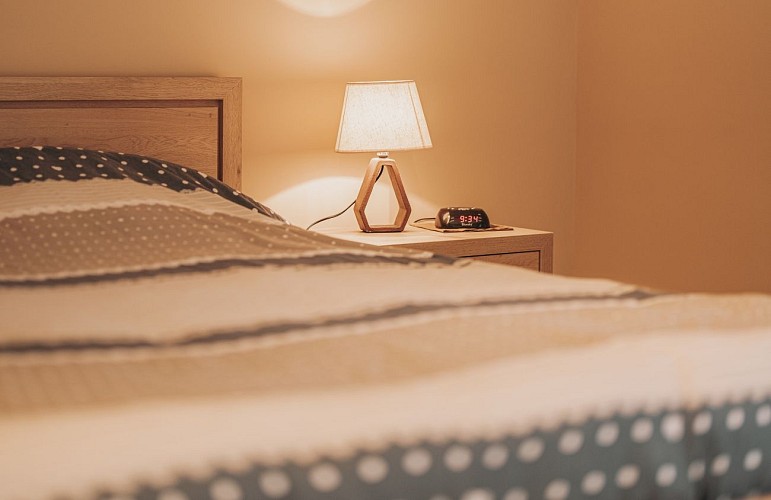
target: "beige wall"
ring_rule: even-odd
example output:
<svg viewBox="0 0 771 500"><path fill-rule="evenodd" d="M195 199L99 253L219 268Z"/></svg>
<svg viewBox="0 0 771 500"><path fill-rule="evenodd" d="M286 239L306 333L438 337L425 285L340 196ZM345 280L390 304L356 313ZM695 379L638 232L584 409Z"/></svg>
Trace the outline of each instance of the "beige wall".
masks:
<svg viewBox="0 0 771 500"><path fill-rule="evenodd" d="M769 61L771 4L768 0L344 0L322 2L311 0L0 0L4 22L0 45L0 75L219 75L244 77L244 190L302 225L338 209L354 197L369 155L341 155L333 152L345 81L411 78L417 80L435 147L430 150L396 154L416 216L429 216L442 205L479 205L487 208L495 222L555 231L557 272L610 277L665 288L699 290L771 290L771 98ZM317 17L286 6L349 5L354 9L333 17ZM342 223L355 225L350 215Z"/></svg>
<svg viewBox="0 0 771 500"><path fill-rule="evenodd" d="M584 275L600 275L674 290L759 290L771 292L771 0L581 1L579 11L578 52L578 114L576 251L573 272Z"/></svg>
<svg viewBox="0 0 771 500"><path fill-rule="evenodd" d="M443 205L478 205L487 208L494 222L553 230L556 234L556 269L565 271L572 251L575 148L576 5L571 0L340 0L336 2L285 0L298 6L320 4L363 4L358 8L337 17L313 17L275 0L0 0L4 28L0 41L0 75L216 75L244 77L244 190L255 198L274 203L276 209L301 225L344 206L354 198L370 155L341 155L333 152L346 80L416 79L435 147L430 150L395 154L417 216L432 216ZM317 180L331 177L334 182L318 184ZM344 223L356 225L352 216Z"/></svg>

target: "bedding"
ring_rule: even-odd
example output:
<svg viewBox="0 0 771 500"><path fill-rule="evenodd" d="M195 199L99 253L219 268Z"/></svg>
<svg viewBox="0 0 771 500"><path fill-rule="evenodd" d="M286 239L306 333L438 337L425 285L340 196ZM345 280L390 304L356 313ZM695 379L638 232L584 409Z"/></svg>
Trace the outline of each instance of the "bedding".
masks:
<svg viewBox="0 0 771 500"><path fill-rule="evenodd" d="M617 282L545 275L518 268L345 242L291 226L267 207L190 168L128 154L43 147L0 150L0 498L181 499L344 498L504 500L604 498L738 498L771 492L771 297L757 294L715 295L663 293Z"/></svg>

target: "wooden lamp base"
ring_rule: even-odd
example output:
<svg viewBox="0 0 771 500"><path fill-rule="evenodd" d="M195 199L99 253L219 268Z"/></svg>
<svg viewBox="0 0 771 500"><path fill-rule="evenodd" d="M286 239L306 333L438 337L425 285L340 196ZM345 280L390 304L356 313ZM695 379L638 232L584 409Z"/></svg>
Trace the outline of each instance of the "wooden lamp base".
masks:
<svg viewBox="0 0 771 500"><path fill-rule="evenodd" d="M405 227L411 212L411 207L407 198L395 160L384 157L375 157L370 161L354 205L354 212L360 228L363 232L401 232ZM399 208L393 224L381 225L370 225L365 214L365 210L381 168L387 169Z"/></svg>

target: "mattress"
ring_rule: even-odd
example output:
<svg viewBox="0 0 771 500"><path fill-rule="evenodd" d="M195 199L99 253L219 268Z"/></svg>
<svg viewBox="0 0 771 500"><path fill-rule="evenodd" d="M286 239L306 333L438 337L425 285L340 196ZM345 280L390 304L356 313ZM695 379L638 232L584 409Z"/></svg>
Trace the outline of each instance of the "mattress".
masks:
<svg viewBox="0 0 771 500"><path fill-rule="evenodd" d="M667 293L607 280L569 278L422 252L372 247L338 240L292 226L264 205L195 170L158 160L120 153L41 147L0 150L0 498L162 499L343 498L434 499L737 498L771 492L771 297L759 294L708 295Z"/></svg>

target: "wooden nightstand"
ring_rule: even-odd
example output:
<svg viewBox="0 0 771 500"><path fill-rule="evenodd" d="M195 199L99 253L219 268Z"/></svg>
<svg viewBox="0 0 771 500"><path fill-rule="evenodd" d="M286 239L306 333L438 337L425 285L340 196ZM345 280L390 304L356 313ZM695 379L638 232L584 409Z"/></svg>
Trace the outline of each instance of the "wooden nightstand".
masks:
<svg viewBox="0 0 771 500"><path fill-rule="evenodd" d="M391 233L367 233L351 229L320 229L319 232L336 238L379 246L404 247L457 257L470 258L503 264L523 267L543 272L552 273L553 257L553 233L543 231L521 228L505 231L483 231L444 233L407 226L403 232Z"/></svg>

